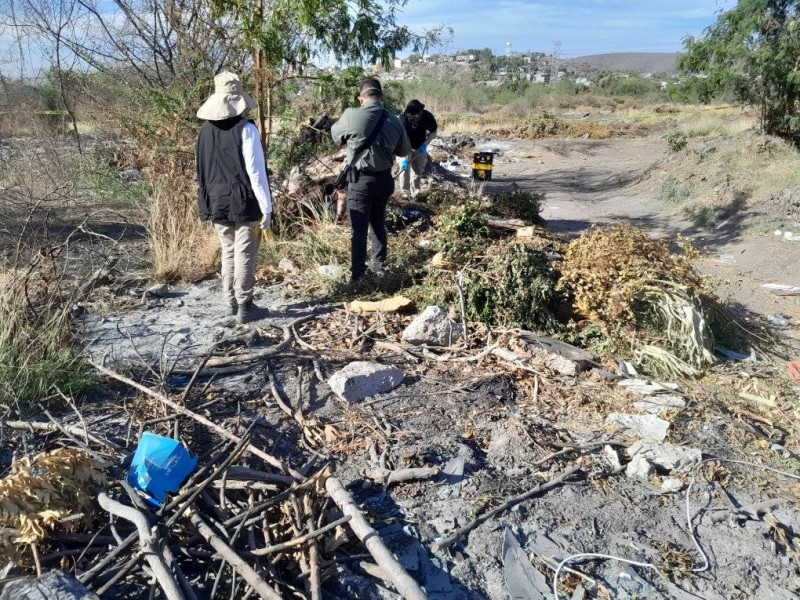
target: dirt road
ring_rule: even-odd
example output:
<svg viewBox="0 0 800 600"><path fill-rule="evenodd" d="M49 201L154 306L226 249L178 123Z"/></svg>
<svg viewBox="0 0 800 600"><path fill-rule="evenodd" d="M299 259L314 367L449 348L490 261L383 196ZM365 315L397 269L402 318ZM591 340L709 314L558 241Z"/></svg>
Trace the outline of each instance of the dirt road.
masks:
<svg viewBox="0 0 800 600"><path fill-rule="evenodd" d="M764 316L781 315L789 319L788 336L800 339L800 297L780 297L772 295L760 286L766 282L800 286L800 242L792 242L747 231L747 214L727 219L711 231L698 228L680 214L680 207L660 201L653 189L652 179L659 176L659 160L665 156L666 144L661 140L615 139L611 140L556 140L514 143L496 165L490 191L509 189L526 189L546 193L546 202L543 215L552 229L575 235L597 223L628 222L650 231L654 236L672 238L679 233L691 237L707 254L699 266L703 271L719 279L717 286L720 295L739 305L742 311Z"/></svg>

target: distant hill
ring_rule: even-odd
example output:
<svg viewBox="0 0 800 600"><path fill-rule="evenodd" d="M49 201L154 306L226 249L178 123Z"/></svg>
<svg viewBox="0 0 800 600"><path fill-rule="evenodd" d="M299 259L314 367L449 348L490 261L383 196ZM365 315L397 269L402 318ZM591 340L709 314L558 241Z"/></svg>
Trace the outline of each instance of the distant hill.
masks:
<svg viewBox="0 0 800 600"><path fill-rule="evenodd" d="M677 63L680 53L611 53L582 56L570 59L576 66L585 65L595 70L606 71L635 71L641 73L662 73L673 74L678 72Z"/></svg>

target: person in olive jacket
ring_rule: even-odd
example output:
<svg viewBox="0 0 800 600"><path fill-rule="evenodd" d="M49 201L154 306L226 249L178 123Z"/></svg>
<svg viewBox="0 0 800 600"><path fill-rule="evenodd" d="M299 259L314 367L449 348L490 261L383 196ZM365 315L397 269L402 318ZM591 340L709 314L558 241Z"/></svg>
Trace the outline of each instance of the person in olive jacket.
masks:
<svg viewBox="0 0 800 600"><path fill-rule="evenodd" d="M378 79L363 80L359 88L360 107L347 109L331 129L332 138L336 144L347 144L347 159L349 163L355 158L356 180L349 183L346 191L347 207L352 228L351 243L351 281L357 281L367 273L367 238L369 232L372 252L370 270L378 276L382 276L387 258L387 236L385 221L387 203L394 190L394 181L391 171L395 158L407 155L410 151L410 142L400 119L384 108L382 87ZM378 125L380 130L372 146L358 157L354 157L355 152L366 140Z"/></svg>
<svg viewBox="0 0 800 600"><path fill-rule="evenodd" d="M255 270L261 234L270 228L272 209L271 196L263 151L258 130L254 123L247 119L247 113L256 107L256 102L244 92L239 77L232 73L224 72L215 77L215 91L198 110L197 117L206 121L200 128L196 149L197 182L199 186L198 203L200 219L212 222L219 237L221 248L221 273L224 298L231 312L240 323L247 323L267 313L254 305Z"/></svg>

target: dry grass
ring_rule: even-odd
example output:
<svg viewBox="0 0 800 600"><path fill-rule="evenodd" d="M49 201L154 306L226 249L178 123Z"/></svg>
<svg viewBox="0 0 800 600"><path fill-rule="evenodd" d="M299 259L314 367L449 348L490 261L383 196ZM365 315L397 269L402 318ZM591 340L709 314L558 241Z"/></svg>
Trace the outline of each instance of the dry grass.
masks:
<svg viewBox="0 0 800 600"><path fill-rule="evenodd" d="M160 281L193 280L201 278L215 269L219 253L219 244L212 225L199 221L195 207L184 202L177 202L166 184L162 182L154 186L154 192L148 215L148 228L155 278Z"/></svg>

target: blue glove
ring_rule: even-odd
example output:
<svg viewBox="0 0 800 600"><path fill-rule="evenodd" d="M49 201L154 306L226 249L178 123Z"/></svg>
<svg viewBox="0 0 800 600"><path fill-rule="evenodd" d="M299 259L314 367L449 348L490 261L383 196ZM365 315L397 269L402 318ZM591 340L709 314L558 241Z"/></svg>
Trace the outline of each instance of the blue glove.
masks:
<svg viewBox="0 0 800 600"><path fill-rule="evenodd" d="M406 158L402 160L400 164L401 168L403 171L407 170L409 166L409 162L407 158Z"/></svg>
<svg viewBox="0 0 800 600"><path fill-rule="evenodd" d="M427 151L427 144L424 143L419 147L418 152L421 154L425 154Z"/></svg>

